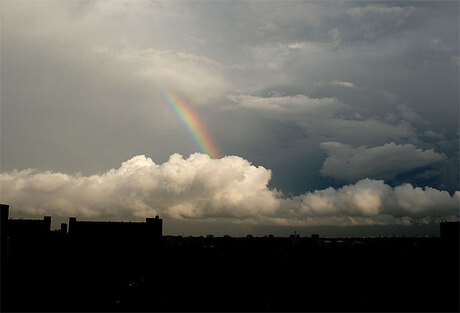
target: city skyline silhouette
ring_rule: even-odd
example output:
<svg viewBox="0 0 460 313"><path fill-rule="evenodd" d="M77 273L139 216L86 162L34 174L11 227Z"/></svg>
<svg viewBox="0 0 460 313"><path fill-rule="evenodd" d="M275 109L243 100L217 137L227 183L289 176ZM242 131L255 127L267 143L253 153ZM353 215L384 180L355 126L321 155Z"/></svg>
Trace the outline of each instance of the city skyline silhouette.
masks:
<svg viewBox="0 0 460 313"><path fill-rule="evenodd" d="M233 1L96 0L88 1L1 1L0 108L1 310L17 312L166 311L310 312L347 311L458 311L459 278L460 164L460 29L460 2L427 0Z"/></svg>
<svg viewBox="0 0 460 313"><path fill-rule="evenodd" d="M50 216L43 219L9 219L9 206L2 203L2 282L2 311L203 311L399 311L454 311L459 309L459 270L459 222L440 222L441 238L405 237L359 237L323 238L318 233L304 238L295 233L287 237L264 236L218 237L210 234L205 237L162 236L162 221L159 217L147 218L145 222L114 222L80 221L72 216L67 224L62 224L60 230L50 231ZM443 273L438 272L442 263Z"/></svg>

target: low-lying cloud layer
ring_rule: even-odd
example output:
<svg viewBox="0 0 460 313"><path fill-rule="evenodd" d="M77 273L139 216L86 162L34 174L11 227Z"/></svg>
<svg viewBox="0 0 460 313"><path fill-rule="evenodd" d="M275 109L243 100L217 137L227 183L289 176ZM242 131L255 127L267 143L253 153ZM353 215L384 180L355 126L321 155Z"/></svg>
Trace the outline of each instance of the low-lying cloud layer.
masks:
<svg viewBox="0 0 460 313"><path fill-rule="evenodd" d="M441 217L458 216L460 192L453 194L432 188L415 188L409 184L392 187L379 180L364 179L352 185L347 185L337 189L331 188L310 192L294 197L285 197L278 191L267 186L272 172L260 166L255 166L241 157L229 156L219 159L211 159L208 155L196 153L185 159L179 154L172 155L167 162L159 165L143 155L136 156L125 162L117 169L112 169L102 174L89 176L71 175L31 169L1 173L1 201L14 207L14 211L23 216L36 217L47 215L64 217L73 216L85 219L112 219L135 220L158 214L163 217L177 219L210 219L265 224L290 225L357 225L425 223Z"/></svg>

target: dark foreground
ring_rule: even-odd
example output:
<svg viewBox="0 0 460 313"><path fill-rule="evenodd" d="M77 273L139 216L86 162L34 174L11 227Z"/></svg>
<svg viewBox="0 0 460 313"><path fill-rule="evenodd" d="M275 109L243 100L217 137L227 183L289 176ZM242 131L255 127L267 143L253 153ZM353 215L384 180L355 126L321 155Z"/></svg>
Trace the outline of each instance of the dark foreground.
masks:
<svg viewBox="0 0 460 313"><path fill-rule="evenodd" d="M17 241L9 251L8 261L2 265L1 311L301 311L459 311L459 255L458 242L453 244L437 238L378 238L356 239L288 238L243 238L163 237L161 243L151 244L104 240L75 240L57 232L52 232L46 239Z"/></svg>

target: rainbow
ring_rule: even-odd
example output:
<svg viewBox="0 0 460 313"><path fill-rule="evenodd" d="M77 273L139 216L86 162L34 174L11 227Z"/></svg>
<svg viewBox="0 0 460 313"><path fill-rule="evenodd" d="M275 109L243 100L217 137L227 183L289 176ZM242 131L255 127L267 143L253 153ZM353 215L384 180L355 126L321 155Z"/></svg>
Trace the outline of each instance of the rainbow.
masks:
<svg viewBox="0 0 460 313"><path fill-rule="evenodd" d="M189 104L179 97L175 95L161 91L162 96L175 113L178 118L183 124L195 142L200 151L207 154L212 158L220 158L221 154L217 146L215 145L211 135L198 115Z"/></svg>

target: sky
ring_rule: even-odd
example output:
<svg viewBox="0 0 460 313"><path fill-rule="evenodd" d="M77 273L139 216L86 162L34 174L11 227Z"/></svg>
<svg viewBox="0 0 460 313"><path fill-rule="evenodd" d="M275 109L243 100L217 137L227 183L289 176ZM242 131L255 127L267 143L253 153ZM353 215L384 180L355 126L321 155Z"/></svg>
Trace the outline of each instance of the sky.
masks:
<svg viewBox="0 0 460 313"><path fill-rule="evenodd" d="M55 224L73 215L82 220L140 220L157 214L164 219L165 234L217 235L272 234L278 235L318 233L336 235L438 235L440 219L458 219L460 195L459 176L459 1L30 1L1 1L1 112L0 190L1 202L10 204L13 218L38 218L50 214Z"/></svg>

